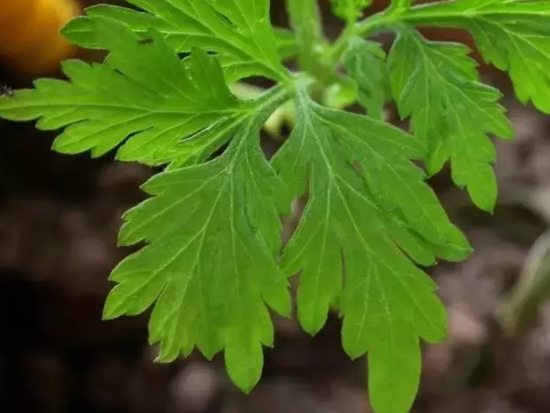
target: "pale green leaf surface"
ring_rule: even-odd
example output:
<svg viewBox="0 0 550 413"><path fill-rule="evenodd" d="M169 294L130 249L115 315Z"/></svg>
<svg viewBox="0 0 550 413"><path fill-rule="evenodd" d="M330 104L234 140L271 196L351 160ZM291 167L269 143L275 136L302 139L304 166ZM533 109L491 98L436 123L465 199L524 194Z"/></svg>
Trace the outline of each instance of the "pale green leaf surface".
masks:
<svg viewBox="0 0 550 413"><path fill-rule="evenodd" d="M117 284L108 297L104 314L108 320L125 314L136 315L154 306L149 325L151 343L160 342L160 361L170 361L181 355L188 355L196 345L208 359L224 348L227 369L234 382L245 391L251 390L261 376L263 357L262 346L272 346L274 333L268 307L285 316L290 314L290 298L287 279L274 260L280 248L281 214L287 212L289 202L284 185L264 157L259 145L259 131L275 102L258 105L258 114L228 132L229 147L221 156L203 164L163 172L144 185L144 190L153 197L131 210L124 217L125 223L120 234L120 245L130 245L145 241L148 245L119 264L110 277Z"/></svg>
<svg viewBox="0 0 550 413"><path fill-rule="evenodd" d="M70 22L63 30L63 34L72 42L78 45L89 48L109 49L109 45L93 25L93 21L98 18L107 18L126 24L139 35L146 36L150 29L154 29L163 35L170 46L178 53L188 52L194 47L220 54L222 65L231 69L228 75L231 81L252 75L261 75L280 80L286 77L286 70L281 64L278 49L286 56L293 52L294 47L291 35L284 31L280 31L275 35L269 19L269 0L203 0L199 2L192 0L131 0L130 2L144 11L135 11L121 7L104 5L87 8L87 17L80 17Z"/></svg>
<svg viewBox="0 0 550 413"><path fill-rule="evenodd" d="M363 40L359 38L354 38L344 57L344 65L349 74L357 82L357 95L359 103L365 108L370 116L378 119L382 119L384 105L391 95L389 88L389 80L385 52L379 44Z"/></svg>
<svg viewBox="0 0 550 413"><path fill-rule="evenodd" d="M543 0L457 0L411 9L403 18L410 23L421 25L446 26L462 28L471 32L485 60L500 69L510 73L518 97L523 103L531 100L536 107L542 111L550 114L550 73L547 69L550 65L550 1Z"/></svg>
<svg viewBox="0 0 550 413"><path fill-rule="evenodd" d="M323 106L335 109L343 109L354 105L358 100L358 91L357 84L351 78L349 82L336 83L325 89L321 102Z"/></svg>
<svg viewBox="0 0 550 413"><path fill-rule="evenodd" d="M16 92L14 97L0 100L0 115L8 119L20 121L39 119L38 127L43 130L66 128L56 139L53 146L56 151L73 154L91 150L94 156L102 155L120 145L117 155L118 159L153 164L165 163L170 160L172 148L177 144L179 157L203 159L224 143L224 134L215 133L225 125L238 123L251 112L250 105L236 99L225 84L220 66L216 59L198 49L194 50L187 65L183 64L158 33L151 32L150 41L143 41L124 25L108 19L94 20L111 52L105 64L89 64L79 61L66 61L63 68L70 81L40 80L35 83L35 89Z"/></svg>
<svg viewBox="0 0 550 413"><path fill-rule="evenodd" d="M271 162L295 195L309 191L309 199L297 230L285 248L281 265L288 275L301 271L298 293L298 314L302 327L311 334L316 333L325 323L329 307L338 297L344 318L343 344L346 351L353 359L369 352L370 375L369 385L372 403L377 413L407 413L417 391L420 370L419 336L433 343L446 337L446 316L443 306L434 293L436 286L411 260L427 265L434 264L437 255L453 260L463 259L471 250L463 235L451 224L433 192L424 181L425 175L409 160L423 158L423 146L405 132L372 118L324 108L312 102L305 92L299 91L297 98L297 124L291 136Z"/></svg>
<svg viewBox="0 0 550 413"><path fill-rule="evenodd" d="M371 4L372 0L331 0L332 9L334 14L342 19L347 21L351 23L356 21L363 14L363 10Z"/></svg>
<svg viewBox="0 0 550 413"><path fill-rule="evenodd" d="M466 187L473 201L482 209L492 212L497 196L497 186L492 166L496 159L495 149L487 134L491 133L506 139L511 138L513 133L503 107L498 104L501 95L496 89L480 83L475 61L468 57L469 50L463 45L447 43L428 42L414 31L404 30L400 34L390 53L389 59L392 93L397 103L400 114L403 118L411 116L412 129L417 137L427 147L426 163L431 174L438 172L448 159L451 163L453 180L459 187Z"/></svg>

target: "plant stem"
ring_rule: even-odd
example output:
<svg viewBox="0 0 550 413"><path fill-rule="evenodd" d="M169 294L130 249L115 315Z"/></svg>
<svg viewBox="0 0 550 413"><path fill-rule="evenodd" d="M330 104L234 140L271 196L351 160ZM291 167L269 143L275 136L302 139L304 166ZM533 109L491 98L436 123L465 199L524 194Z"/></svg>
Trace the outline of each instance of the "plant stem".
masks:
<svg viewBox="0 0 550 413"><path fill-rule="evenodd" d="M367 37L371 32L385 27L399 20L393 13L389 13L387 10L380 13L376 14L353 25L346 26L346 28L335 42L331 51L330 59L335 69L339 64L340 60L346 51L351 40L355 37Z"/></svg>
<svg viewBox="0 0 550 413"><path fill-rule="evenodd" d="M296 38L298 49L298 62L302 70L307 71L313 71L319 46L325 43L325 39L323 34L321 16L317 0L286 0L286 7L290 20L290 24L296 34Z"/></svg>
<svg viewBox="0 0 550 413"><path fill-rule="evenodd" d="M336 69L352 38L357 37L365 38L374 31L385 28L388 28L400 22L405 22L418 23L426 20L428 24L430 20L437 21L437 18L450 17L456 16L456 11L446 9L448 2L441 1L435 3L423 4L406 9L402 8L394 8L390 7L383 11L367 18L347 27L333 45L329 59L333 64L334 68Z"/></svg>

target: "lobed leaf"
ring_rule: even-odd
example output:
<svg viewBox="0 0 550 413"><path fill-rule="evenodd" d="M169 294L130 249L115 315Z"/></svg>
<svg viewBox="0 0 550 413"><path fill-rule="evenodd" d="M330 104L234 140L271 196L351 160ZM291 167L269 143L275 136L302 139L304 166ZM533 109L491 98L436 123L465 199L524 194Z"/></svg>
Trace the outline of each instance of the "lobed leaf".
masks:
<svg viewBox="0 0 550 413"><path fill-rule="evenodd" d="M70 81L50 80L37 80L34 90L17 91L13 98L4 99L0 105L0 117L18 121L39 120L37 127L42 130L55 130L66 127L54 142L53 147L57 152L73 154L91 150L94 156L100 156L119 146L117 158L126 161L136 161L153 165L165 163L171 160L176 145L178 157L204 159L223 144L226 135L216 133L225 126L237 124L252 111L251 106L235 98L230 92L224 80L220 66L215 58L198 49L194 49L186 65L182 63L161 35L154 31L150 32L150 41L144 41L122 24L109 19L97 18L92 21L111 53L105 64L89 64L75 60L64 62L63 69Z"/></svg>
<svg viewBox="0 0 550 413"><path fill-rule="evenodd" d="M546 113L550 113L550 75L546 69L550 64L550 2L542 0L459 0L448 2L442 2L412 9L404 15L404 19L412 24L462 28L472 33L479 49L486 61L493 64L498 68L510 73L518 98L526 104L530 99L536 107Z"/></svg>
<svg viewBox="0 0 550 413"><path fill-rule="evenodd" d="M63 33L72 43L88 48L110 50L109 45L93 23L97 19L110 19L126 24L138 35L147 37L149 30L154 29L163 35L170 46L178 53L188 53L195 47L218 54L229 82L253 75L260 75L279 80L286 79L286 69L281 65L279 51L283 57L288 57L294 53L295 46L293 36L286 31L279 29L275 34L269 19L269 0L205 0L198 2L194 0L132 0L128 2L144 10L138 11L116 6L102 5L86 8L87 15L73 20L63 29Z"/></svg>
<svg viewBox="0 0 550 413"><path fill-rule="evenodd" d="M117 284L108 296L104 312L105 319L138 314L153 306L149 327L151 343L160 343L160 361L170 361L181 355L188 355L196 346L207 358L224 349L227 369L233 381L245 391L251 390L261 376L264 346L272 346L274 333L269 309L286 316L291 311L287 277L278 267L275 258L280 249L281 214L287 213L291 202L284 185L265 158L259 144L260 130L271 113L288 98L284 88L276 88L254 100L240 101L228 90L218 58L193 47L190 56L182 62L161 33L152 29L146 38L135 33L125 24L109 18L96 17L91 21L99 41L111 51L104 65L70 61L63 66L70 81L39 80L34 90L24 90L0 99L0 117L18 121L39 119L38 128L49 130L67 127L54 143L54 149L68 154L91 150L96 157L120 145L117 158L151 164L170 163L170 167L145 184L144 190L153 197L127 213L119 238L121 246L144 242L146 246L120 263L109 278ZM265 12L260 8L253 14L232 12L228 3L211 3L241 25L250 25ZM220 156L205 162L211 154L225 143L229 146ZM240 10L246 2L235 2L234 6Z"/></svg>
<svg viewBox="0 0 550 413"><path fill-rule="evenodd" d="M509 139L514 135L504 110L497 102L502 95L496 89L480 83L475 61L468 57L469 50L463 45L447 43L429 42L422 38L420 34L410 30L402 30L392 48L389 59L392 92L402 118L411 116L412 128L416 136L427 148L426 162L428 170L431 174L437 173L448 159L451 163L453 180L458 186L467 188L472 199L477 206L487 211L492 211L497 197L497 183L491 166L496 160L496 153L494 147L487 134L492 133L502 138Z"/></svg>
<svg viewBox="0 0 550 413"><path fill-rule="evenodd" d="M141 313L152 306L153 310L149 324L151 343L160 342L160 361L169 362L181 355L187 356L195 346L208 358L223 349L228 372L235 383L245 391L250 391L260 379L263 361L263 346L272 346L274 333L268 307L284 316L290 314L290 298L287 279L275 262L275 256L280 249L281 213L287 212L289 201L282 182L267 162L259 146L260 129L277 101L273 96L257 106L257 114L228 132L229 147L221 156L204 164L186 167L161 173L145 184L144 190L153 197L131 210L124 217L125 223L120 234L120 245L130 245L145 241L147 245L117 266L110 279L117 283L107 299L104 314L105 319Z"/></svg>
<svg viewBox="0 0 550 413"><path fill-rule="evenodd" d="M64 34L77 45L110 51L104 65L70 61L63 65L69 81L38 80L34 88L0 98L0 117L18 121L37 120L40 130L65 129L54 142L54 150L70 154L91 150L95 157L117 148L118 159L168 167L143 186L151 198L126 213L119 244L146 246L120 263L110 277L116 283L107 300L104 313L106 319L153 310L149 325L151 343L160 343L160 360L168 362L197 348L208 358L223 350L230 377L246 392L261 378L264 346L272 346L274 332L269 310L288 316L291 307L287 277L301 271L297 299L300 324L312 335L324 326L329 308L336 305L343 316L342 346L352 358L368 354L370 397L376 413L407 413L419 385L421 362L420 339L435 343L445 338L447 326L444 308L435 293L436 286L418 266L432 265L440 258L458 262L472 251L462 234L451 224L421 170L412 161L425 160L429 173L436 173L449 160L455 184L466 187L475 203L486 211L494 208L497 187L491 166L496 156L488 134L510 139L512 132L495 89L480 83L475 64L465 46L427 41L405 24L452 26L471 30L486 60L511 73L519 98L550 112L548 78L545 67L550 55L550 9L546 2L531 0L459 0L412 8L413 0L392 0L389 11L348 31L334 49L327 49L315 0L288 0L294 34L270 26L268 0L129 0L139 11L113 6L95 6L65 27ZM295 93L296 110L288 110L296 128L269 164L260 149L260 130L270 115L288 100L290 92ZM351 35L395 24L399 33L388 59L379 45L356 38L351 40L343 64L355 83L327 72ZM226 83L257 75L282 83L258 98L242 101L232 94ZM309 200L294 236L281 252L281 215L287 214L292 198L308 192ZM403 118L410 116L416 138L381 121L383 105L392 95ZM331 0L336 14L352 25L370 0ZM314 86L299 75L292 79L280 61L298 51L301 68L318 81ZM356 96L369 117L321 107L308 94L340 107ZM227 144L219 157L211 156Z"/></svg>
<svg viewBox="0 0 550 413"><path fill-rule="evenodd" d="M301 271L298 293L298 314L302 327L313 335L324 325L330 305L341 296L340 309L344 316L343 343L346 352L353 358L369 353L369 385L372 403L378 413L407 413L417 392L420 370L419 336L433 343L442 340L446 334L446 319L444 308L434 293L436 286L412 261L431 266L438 256L453 260L461 260L471 251L467 241L449 221L431 189L424 182L424 173L409 161L423 157L423 147L406 133L375 119L321 107L310 100L306 91L300 90L297 97L297 124L289 139L271 162L295 195L309 191L309 199L296 233L285 247L281 265L288 275Z"/></svg>

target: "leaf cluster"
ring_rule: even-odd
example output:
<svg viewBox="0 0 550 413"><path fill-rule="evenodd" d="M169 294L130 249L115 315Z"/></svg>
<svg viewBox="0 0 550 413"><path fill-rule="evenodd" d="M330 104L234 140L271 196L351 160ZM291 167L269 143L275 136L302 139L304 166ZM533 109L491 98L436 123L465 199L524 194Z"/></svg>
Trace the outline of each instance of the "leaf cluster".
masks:
<svg viewBox="0 0 550 413"><path fill-rule="evenodd" d="M93 157L113 152L118 160L164 167L142 189L151 197L125 214L119 245L146 244L119 264L110 275L114 285L103 311L106 319L139 314L152 307L149 327L151 344L160 343L159 361L169 362L196 349L209 359L222 350L229 375L240 388L249 392L261 378L264 348L274 346L273 313L290 317L292 309L288 278L299 273L296 306L301 327L311 335L321 330L332 308L343 318L342 344L350 358L368 355L370 400L377 413L407 413L414 401L421 375L421 340L434 343L446 339L447 319L434 282L420 269L441 260L462 261L472 250L467 240L450 221L426 180L449 163L455 185L466 189L476 206L492 212L497 198L497 185L492 166L497 159L491 137L510 139L513 134L497 89L482 83L469 50L464 45L426 40L416 28L420 26L454 27L471 32L484 59L510 74L518 99L550 113L550 2L535 0L458 0L416 6L413 0L394 0L387 10L361 20L370 0L330 0L335 14L346 22L346 29L333 44L325 36L316 0L287 0L291 30L272 27L269 16L270 0L129 0L136 9L104 5L92 7L65 27L62 33L75 45L109 52L103 64L71 60L62 63L67 80L39 79L32 88L0 97L0 117L16 121L37 120L39 130L61 130L52 147L64 155L90 152ZM275 131L290 118L294 129L271 160L261 150L262 128ZM281 242L282 217L289 214L293 198L308 196L298 227L286 246ZM408 133L384 121L384 107L394 101L402 118L411 120ZM389 52L367 38L383 29L396 34ZM274 86L267 90L246 86L249 77L267 78ZM343 110L355 102L363 109L361 114ZM292 72L284 62L296 60L300 70Z"/></svg>

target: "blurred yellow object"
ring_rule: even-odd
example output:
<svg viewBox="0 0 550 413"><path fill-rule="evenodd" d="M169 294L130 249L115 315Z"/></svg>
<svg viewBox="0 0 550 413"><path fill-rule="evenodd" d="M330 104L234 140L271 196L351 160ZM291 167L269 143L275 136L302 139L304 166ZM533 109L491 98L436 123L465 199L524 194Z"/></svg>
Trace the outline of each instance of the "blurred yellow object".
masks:
<svg viewBox="0 0 550 413"><path fill-rule="evenodd" d="M73 47L59 34L60 29L70 20L78 14L79 10L76 0L0 0L0 59L16 70L28 75L37 75L51 71L58 67L60 61L71 56L74 51Z"/></svg>

